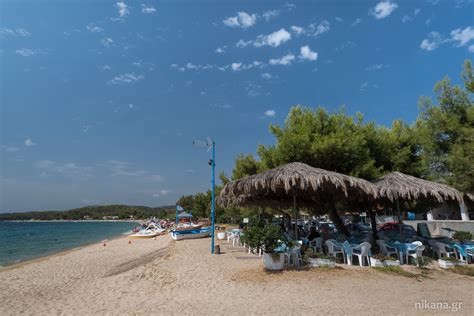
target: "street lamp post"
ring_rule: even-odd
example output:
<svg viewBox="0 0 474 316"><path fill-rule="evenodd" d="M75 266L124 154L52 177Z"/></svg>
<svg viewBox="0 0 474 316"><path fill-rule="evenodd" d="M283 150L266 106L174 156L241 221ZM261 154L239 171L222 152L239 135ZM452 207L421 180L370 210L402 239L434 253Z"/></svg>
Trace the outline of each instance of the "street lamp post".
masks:
<svg viewBox="0 0 474 316"><path fill-rule="evenodd" d="M203 141L195 140L193 142L194 145L201 146L205 146L209 149L207 151L212 150L212 159L209 160L209 165L211 166L212 172L211 187L212 185L212 195L211 210L212 232L211 239L212 237L211 246L211 253L214 254L215 238L215 182L215 142L209 138L208 137L207 141Z"/></svg>
<svg viewBox="0 0 474 316"><path fill-rule="evenodd" d="M212 237L211 246L211 253L214 254L215 234L215 143L216 142L212 141L212 158L211 162L212 172L212 178L211 182L212 188L212 197L211 212L212 230L212 234L211 239Z"/></svg>

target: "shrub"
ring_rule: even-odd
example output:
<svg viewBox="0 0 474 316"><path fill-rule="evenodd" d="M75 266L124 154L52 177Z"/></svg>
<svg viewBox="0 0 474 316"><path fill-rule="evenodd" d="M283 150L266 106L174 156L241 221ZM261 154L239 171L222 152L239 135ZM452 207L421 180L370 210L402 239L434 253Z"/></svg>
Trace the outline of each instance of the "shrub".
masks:
<svg viewBox="0 0 474 316"><path fill-rule="evenodd" d="M453 236L454 239L458 240L462 243L472 240L472 238L473 238L471 233L466 231L457 231Z"/></svg>
<svg viewBox="0 0 474 316"><path fill-rule="evenodd" d="M445 261L454 262L459 262L459 260L457 258L453 257L441 257L440 259Z"/></svg>
<svg viewBox="0 0 474 316"><path fill-rule="evenodd" d="M421 268L424 268L428 266L433 259L429 257L425 256L419 256L421 257L417 257L414 261L414 263L417 267Z"/></svg>
<svg viewBox="0 0 474 316"><path fill-rule="evenodd" d="M274 249L282 245L285 240L280 227L270 224L268 224L262 227L258 226L254 226L248 227L242 237L242 242L246 244L252 248L263 248L266 253L274 253Z"/></svg>
<svg viewBox="0 0 474 316"><path fill-rule="evenodd" d="M385 256L381 254L378 254L373 256L374 259L377 259L381 261L392 261L396 260L395 258L387 256Z"/></svg>

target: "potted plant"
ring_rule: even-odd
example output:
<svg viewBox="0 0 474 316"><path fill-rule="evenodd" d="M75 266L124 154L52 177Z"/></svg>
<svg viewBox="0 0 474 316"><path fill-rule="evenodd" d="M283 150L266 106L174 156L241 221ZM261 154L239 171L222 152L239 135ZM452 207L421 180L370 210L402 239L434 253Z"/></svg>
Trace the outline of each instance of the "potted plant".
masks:
<svg viewBox="0 0 474 316"><path fill-rule="evenodd" d="M452 268L456 266L462 266L467 264L463 261L461 261L454 257L441 257L438 261L440 267L445 269L450 268Z"/></svg>
<svg viewBox="0 0 474 316"><path fill-rule="evenodd" d="M376 267L393 266L399 266L400 264L399 260L395 260L397 259L379 254L372 257L370 257L370 263L372 267Z"/></svg>
<svg viewBox="0 0 474 316"><path fill-rule="evenodd" d="M263 260L265 269L273 271L284 269L285 253L279 250L284 242L284 237L280 227L270 224L263 226L256 226L248 227L241 240L252 249L262 248L264 253Z"/></svg>
<svg viewBox="0 0 474 316"><path fill-rule="evenodd" d="M326 267L335 267L335 258L322 254L315 252L312 250L308 250L306 254L305 255L305 260L311 268L312 267L319 267L323 266Z"/></svg>
<svg viewBox="0 0 474 316"><path fill-rule="evenodd" d="M261 246L264 252L263 260L265 269L273 271L277 270L281 270L284 268L285 256L284 252L280 250L284 242L284 237L280 227L276 226L272 224L268 224L262 229L260 234Z"/></svg>

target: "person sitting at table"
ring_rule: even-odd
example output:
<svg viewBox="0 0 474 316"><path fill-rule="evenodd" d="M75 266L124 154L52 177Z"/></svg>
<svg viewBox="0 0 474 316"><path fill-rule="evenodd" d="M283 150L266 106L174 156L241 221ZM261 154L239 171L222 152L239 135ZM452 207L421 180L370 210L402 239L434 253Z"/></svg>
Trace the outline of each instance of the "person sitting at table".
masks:
<svg viewBox="0 0 474 316"><path fill-rule="evenodd" d="M316 227L313 226L311 227L310 228L309 234L305 237L307 238L309 242L315 239L320 237L320 235L318 231L317 233Z"/></svg>
<svg viewBox="0 0 474 316"><path fill-rule="evenodd" d="M332 238L329 231L329 227L325 225L323 226L322 226L321 230L321 234L320 234L324 241L325 241Z"/></svg>

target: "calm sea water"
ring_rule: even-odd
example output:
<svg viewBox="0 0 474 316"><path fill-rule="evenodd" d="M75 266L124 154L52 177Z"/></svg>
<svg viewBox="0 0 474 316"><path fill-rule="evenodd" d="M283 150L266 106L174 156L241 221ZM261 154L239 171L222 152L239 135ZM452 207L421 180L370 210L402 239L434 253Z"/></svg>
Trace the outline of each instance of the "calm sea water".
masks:
<svg viewBox="0 0 474 316"><path fill-rule="evenodd" d="M100 241L104 239L120 235L131 230L131 229L138 224L130 222L4 222L0 221L0 266L3 266L51 254L90 243Z"/></svg>

